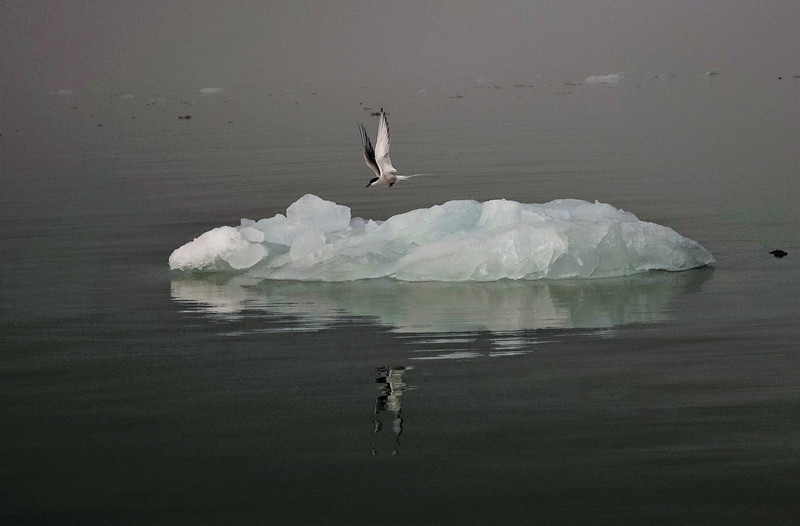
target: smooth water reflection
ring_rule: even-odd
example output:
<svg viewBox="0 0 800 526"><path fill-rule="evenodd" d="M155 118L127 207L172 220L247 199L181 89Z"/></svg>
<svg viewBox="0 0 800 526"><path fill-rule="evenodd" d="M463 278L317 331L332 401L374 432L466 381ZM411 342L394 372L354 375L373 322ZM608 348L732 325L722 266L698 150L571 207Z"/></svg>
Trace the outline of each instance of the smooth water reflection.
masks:
<svg viewBox="0 0 800 526"><path fill-rule="evenodd" d="M699 290L702 283L713 275L712 267L679 273L654 272L621 278L596 280L524 281L507 280L485 283L402 282L389 279L366 280L340 283L283 281L262 281L242 276L195 275L174 279L171 283L171 298L189 310L215 317L234 319L262 314L293 318L289 330L316 330L330 326L345 318L370 318L398 333L464 333L484 331L500 334L539 329L600 329L635 323L650 323L670 320L673 316L672 300L677 296ZM287 330L286 323L271 323L268 318L258 331Z"/></svg>
<svg viewBox="0 0 800 526"><path fill-rule="evenodd" d="M503 281L482 283L405 282L388 279L367 280L337 283L259 280L242 276L202 275L183 275L171 281L171 298L190 316L200 316L220 323L222 335L235 337L247 334L334 329L341 326L377 323L393 333L392 339L400 350L400 365L374 363L373 376L378 391L372 399L372 423L369 439L369 451L372 456L397 456L401 451L401 438L408 424L403 415L404 396L409 392L408 373L416 367L428 372L435 361L449 368L449 362L517 356L534 352L542 344L571 340L578 333L587 332L598 338L612 337L620 326L641 323L661 323L678 317L676 301L680 296L699 291L715 272L711 267L678 273L656 272L620 278L596 280L526 281ZM418 426L415 419L411 424L412 432Z"/></svg>

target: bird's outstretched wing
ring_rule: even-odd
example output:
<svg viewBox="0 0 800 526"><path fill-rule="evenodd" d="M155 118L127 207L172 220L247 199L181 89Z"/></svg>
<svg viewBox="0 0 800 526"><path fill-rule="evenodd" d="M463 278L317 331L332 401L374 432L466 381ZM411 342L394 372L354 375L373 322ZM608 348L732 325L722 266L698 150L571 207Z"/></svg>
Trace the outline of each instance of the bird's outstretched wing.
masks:
<svg viewBox="0 0 800 526"><path fill-rule="evenodd" d="M391 174L396 173L395 169L392 165L389 155L390 143L390 137L388 123L385 113L381 107L374 157L376 163L379 169L379 174Z"/></svg>
<svg viewBox="0 0 800 526"><path fill-rule="evenodd" d="M359 123L359 130L360 130L364 159L368 167L378 176L380 176L380 170L376 162L375 151L367 134L363 124Z"/></svg>

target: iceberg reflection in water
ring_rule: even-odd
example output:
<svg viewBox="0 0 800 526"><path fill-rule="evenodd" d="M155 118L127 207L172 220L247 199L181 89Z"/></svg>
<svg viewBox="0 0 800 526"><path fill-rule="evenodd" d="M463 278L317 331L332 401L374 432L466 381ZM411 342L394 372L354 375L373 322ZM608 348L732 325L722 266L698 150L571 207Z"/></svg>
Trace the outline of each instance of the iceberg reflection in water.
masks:
<svg viewBox="0 0 800 526"><path fill-rule="evenodd" d="M388 279L365 280L339 283L260 280L248 276L211 274L185 276L171 281L171 298L191 311L230 320L268 314L258 332L269 332L275 330L318 330L355 318L368 318L399 333L463 333L486 331L511 337L515 332L540 329L603 329L627 324L660 322L671 319L673 298L699 288L714 272L707 267L684 272L656 272L599 280L516 281L446 283L442 282L405 282Z"/></svg>

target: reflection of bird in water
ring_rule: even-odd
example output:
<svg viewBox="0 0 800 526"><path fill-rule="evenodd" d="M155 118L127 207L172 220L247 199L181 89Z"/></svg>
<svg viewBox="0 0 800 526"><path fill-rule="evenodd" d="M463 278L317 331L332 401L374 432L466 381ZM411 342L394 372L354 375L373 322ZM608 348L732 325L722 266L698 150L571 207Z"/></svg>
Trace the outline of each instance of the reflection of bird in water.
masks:
<svg viewBox="0 0 800 526"><path fill-rule="evenodd" d="M399 438L402 432L402 416L401 397L407 386L403 381L403 374L411 367L398 366L396 367L382 367L378 368L379 375L375 381L380 387L381 394L376 399L374 414L374 427L372 437L372 454L376 456L378 452L375 443L376 435L382 431L383 424L380 418L382 412L389 411L394 414L392 421L392 429L394 437L394 448L391 455L397 455L399 451Z"/></svg>

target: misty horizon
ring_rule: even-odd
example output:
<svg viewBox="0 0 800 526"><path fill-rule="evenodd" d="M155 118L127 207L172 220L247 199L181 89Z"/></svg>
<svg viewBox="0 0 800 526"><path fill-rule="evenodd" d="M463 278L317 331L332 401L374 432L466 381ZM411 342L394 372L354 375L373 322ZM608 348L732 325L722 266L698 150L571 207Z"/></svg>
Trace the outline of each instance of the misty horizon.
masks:
<svg viewBox="0 0 800 526"><path fill-rule="evenodd" d="M401 3L357 1L340 4L223 4L215 2L134 3L115 1L70 3L4 2L0 8L0 37L3 49L1 89L6 100L25 97L27 93L104 90L138 95L182 89L255 87L268 90L345 90L366 86L389 93L412 89L446 89L483 80L494 83L532 82L537 79L570 81L622 72L632 77L696 74L711 70L790 76L800 73L797 31L800 7L793 1L752 2L605 2L601 4L504 2L487 5L480 2Z"/></svg>

